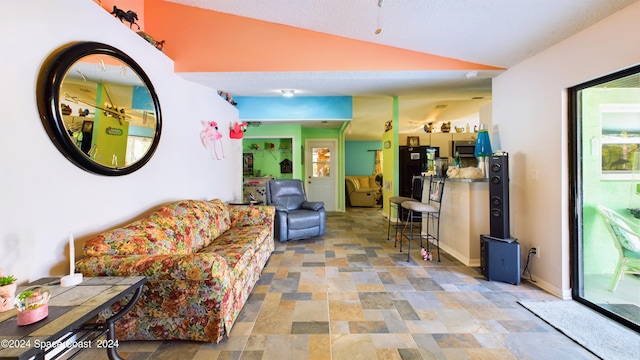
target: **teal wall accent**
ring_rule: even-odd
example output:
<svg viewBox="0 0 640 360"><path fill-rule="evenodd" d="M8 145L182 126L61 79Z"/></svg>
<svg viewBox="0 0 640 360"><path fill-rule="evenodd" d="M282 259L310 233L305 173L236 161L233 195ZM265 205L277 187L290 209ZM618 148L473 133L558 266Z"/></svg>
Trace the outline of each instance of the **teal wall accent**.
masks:
<svg viewBox="0 0 640 360"><path fill-rule="evenodd" d="M318 97L296 97L291 98L279 97L236 97L237 107L239 111L239 116L241 120L312 120L352 120L352 98L348 96Z"/></svg>
<svg viewBox="0 0 640 360"><path fill-rule="evenodd" d="M154 105L149 93L148 89L144 86L134 86L132 96L132 108L140 110L147 110L151 111L155 110Z"/></svg>
<svg viewBox="0 0 640 360"><path fill-rule="evenodd" d="M345 176L366 175L372 175L375 161L375 151L368 151L371 150L382 150L382 141L345 141Z"/></svg>
<svg viewBox="0 0 640 360"><path fill-rule="evenodd" d="M146 127L134 126L129 126L129 135L132 136L146 137L150 138L154 137L155 133L155 129Z"/></svg>

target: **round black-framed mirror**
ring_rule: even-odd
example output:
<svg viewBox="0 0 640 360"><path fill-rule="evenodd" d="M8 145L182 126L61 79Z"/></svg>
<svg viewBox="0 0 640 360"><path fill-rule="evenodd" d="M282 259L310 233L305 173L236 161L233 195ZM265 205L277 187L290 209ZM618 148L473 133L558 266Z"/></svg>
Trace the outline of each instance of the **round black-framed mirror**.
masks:
<svg viewBox="0 0 640 360"><path fill-rule="evenodd" d="M42 122L49 136L60 152L75 165L89 172L111 176L126 175L138 170L150 160L159 143L162 123L159 100L150 80L143 70L132 58L113 46L95 42L82 42L69 45L56 52L45 62L38 80L37 99Z"/></svg>

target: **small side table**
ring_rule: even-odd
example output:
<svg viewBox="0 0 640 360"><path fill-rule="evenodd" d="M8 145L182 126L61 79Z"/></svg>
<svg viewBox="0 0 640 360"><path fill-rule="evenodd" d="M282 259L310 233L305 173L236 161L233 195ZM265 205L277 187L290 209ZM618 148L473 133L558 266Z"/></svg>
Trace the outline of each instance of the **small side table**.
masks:
<svg viewBox="0 0 640 360"><path fill-rule="evenodd" d="M49 313L44 320L25 326L17 326L16 309L0 313L0 359L45 359L45 357L57 357L68 352L75 352L72 356L86 348L105 348L110 360L117 360L121 359L117 352L118 342L115 336L115 322L132 309L139 297L146 280L145 276L134 276L130 277L101 277L87 278L80 284L70 287L60 287L60 278L43 278L26 286L43 285L50 289L51 297L48 303ZM130 296L127 304L104 323L96 323L92 322L101 311ZM27 286L18 287L18 293Z"/></svg>
<svg viewBox="0 0 640 360"><path fill-rule="evenodd" d="M263 201L256 201L252 202L244 201L233 201L229 202L229 205L263 205Z"/></svg>

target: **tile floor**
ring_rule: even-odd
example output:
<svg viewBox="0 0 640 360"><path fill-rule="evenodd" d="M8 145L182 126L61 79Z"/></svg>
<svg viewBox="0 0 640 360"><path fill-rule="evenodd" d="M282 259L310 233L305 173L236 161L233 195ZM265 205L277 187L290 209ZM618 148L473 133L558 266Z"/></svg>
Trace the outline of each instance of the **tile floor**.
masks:
<svg viewBox="0 0 640 360"><path fill-rule="evenodd" d="M273 360L332 359L337 360L376 359L597 359L593 355L516 303L521 299L553 300L557 298L525 282L517 286L498 282L488 282L473 268L466 267L444 252L441 263L421 260L418 246L413 246L411 263L387 239L387 225L378 208L349 208L346 213L328 213L327 232L324 237L276 244L276 250L265 268L261 279L243 309L228 339L218 344L176 341L121 342L119 352L126 359L256 359ZM78 359L98 360L107 358L105 352L94 349L81 353Z"/></svg>

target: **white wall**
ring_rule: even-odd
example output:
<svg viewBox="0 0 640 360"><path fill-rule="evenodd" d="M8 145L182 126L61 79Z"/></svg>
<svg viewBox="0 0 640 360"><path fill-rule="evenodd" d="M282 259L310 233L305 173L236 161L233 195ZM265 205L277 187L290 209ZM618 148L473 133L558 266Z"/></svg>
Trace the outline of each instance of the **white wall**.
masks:
<svg viewBox="0 0 640 360"><path fill-rule="evenodd" d="M72 231L76 237L76 252L80 258L83 239L114 226L125 224L165 202L184 198L205 199L218 198L230 200L241 196L241 141L228 139L229 124L238 120L237 110L217 95L216 91L184 80L173 73L173 62L93 2L85 0L67 0L63 2L46 0L6 1L0 14L0 46L3 54L0 58L1 85L0 90L0 155L0 266L23 282L49 275L64 275L68 269L67 235ZM98 41L114 46L131 56L146 71L159 95L163 124L161 140L155 154L143 168L129 175L116 177L96 175L84 171L67 161L49 139L40 120L36 103L36 81L43 62L55 49L74 41ZM214 160L200 142L201 120L216 120L223 135L224 160Z"/></svg>
<svg viewBox="0 0 640 360"><path fill-rule="evenodd" d="M541 247L541 258L532 260L531 268L534 278L540 286L555 294L566 298L570 297L569 231L568 128L567 88L640 63L640 50L633 37L640 32L640 3L635 3L591 27L511 68L496 78L493 83L493 135L499 134L497 140L510 157L511 233L522 244L523 261L530 247L535 246Z"/></svg>

